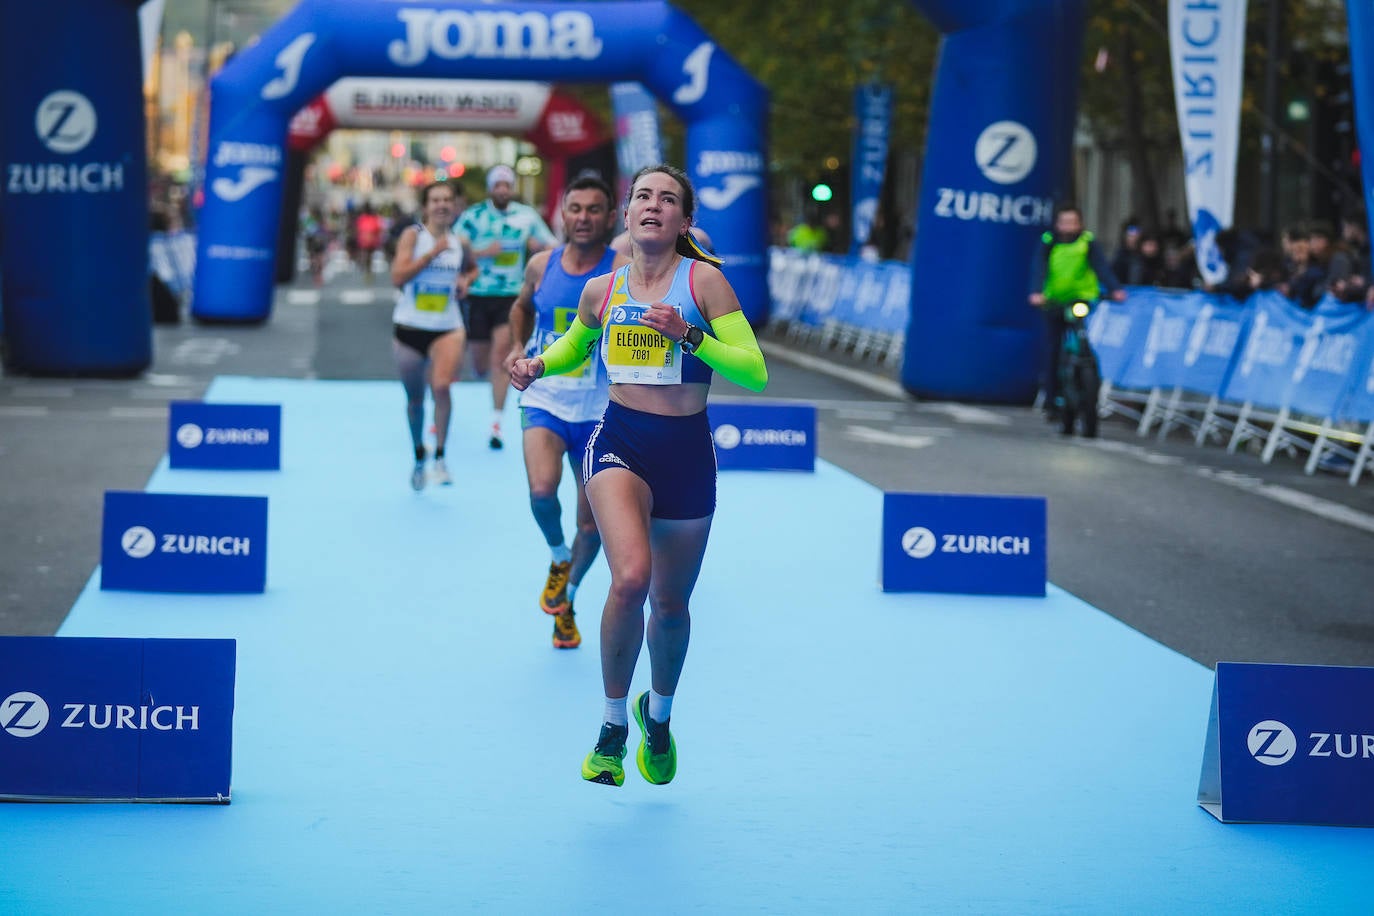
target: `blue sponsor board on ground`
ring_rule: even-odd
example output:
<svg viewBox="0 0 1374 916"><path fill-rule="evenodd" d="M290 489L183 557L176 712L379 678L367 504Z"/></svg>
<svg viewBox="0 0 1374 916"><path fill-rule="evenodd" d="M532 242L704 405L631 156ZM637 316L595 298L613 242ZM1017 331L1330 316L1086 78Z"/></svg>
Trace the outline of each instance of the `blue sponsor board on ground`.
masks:
<svg viewBox="0 0 1374 916"><path fill-rule="evenodd" d="M171 801L229 803L230 794L236 643L227 639L131 639L52 637L0 637L0 800Z"/></svg>
<svg viewBox="0 0 1374 916"><path fill-rule="evenodd" d="M881 588L885 591L1036 596L1046 595L1046 499L1040 497L894 493L884 493Z"/></svg>
<svg viewBox="0 0 1374 916"><path fill-rule="evenodd" d="M812 405L766 404L758 403L713 403L708 408L715 446L718 468L722 470L746 469L751 470L795 470L814 471L815 452L816 408Z"/></svg>
<svg viewBox="0 0 1374 916"><path fill-rule="evenodd" d="M171 468L233 470L278 470L280 466L281 405L248 405L177 401L170 403L168 457Z"/></svg>
<svg viewBox="0 0 1374 916"><path fill-rule="evenodd" d="M1358 826L1374 826L1374 704L1374 668L1240 663L1220 662L1217 666L1197 803L1222 821Z"/></svg>
<svg viewBox="0 0 1374 916"><path fill-rule="evenodd" d="M105 494L102 536L101 589L209 593L251 593L265 590L267 545L267 497L189 495L110 491Z"/></svg>

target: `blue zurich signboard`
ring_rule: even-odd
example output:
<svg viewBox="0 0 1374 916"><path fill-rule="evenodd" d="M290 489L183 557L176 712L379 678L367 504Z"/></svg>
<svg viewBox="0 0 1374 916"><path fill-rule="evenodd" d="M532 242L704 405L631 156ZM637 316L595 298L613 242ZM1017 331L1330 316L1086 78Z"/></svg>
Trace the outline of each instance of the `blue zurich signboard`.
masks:
<svg viewBox="0 0 1374 916"><path fill-rule="evenodd" d="M105 494L101 563L101 589L207 593L244 593L265 591L267 538L267 501L265 497L189 495L110 491Z"/></svg>
<svg viewBox="0 0 1374 916"><path fill-rule="evenodd" d="M927 592L1032 596L1043 597L1046 592L1046 500L1042 497L885 493L883 514L882 589L889 592Z"/></svg>
<svg viewBox="0 0 1374 916"><path fill-rule="evenodd" d="M167 801L229 803L236 647L232 639L120 639L60 637L0 637L0 798L11 800Z"/></svg>
<svg viewBox="0 0 1374 916"><path fill-rule="evenodd" d="M170 467L178 469L275 470L280 468L281 405L242 405L181 401L170 403L168 453Z"/></svg>
<svg viewBox="0 0 1374 916"><path fill-rule="evenodd" d="M753 470L795 470L814 471L816 450L815 443L816 411L813 405L712 402L707 409L712 428L718 468L722 470L746 469Z"/></svg>
<svg viewBox="0 0 1374 916"><path fill-rule="evenodd" d="M1224 822L1245 822L1374 826L1374 707L1368 700L1374 693L1374 668L1234 663L1218 663L1198 794L1198 804Z"/></svg>

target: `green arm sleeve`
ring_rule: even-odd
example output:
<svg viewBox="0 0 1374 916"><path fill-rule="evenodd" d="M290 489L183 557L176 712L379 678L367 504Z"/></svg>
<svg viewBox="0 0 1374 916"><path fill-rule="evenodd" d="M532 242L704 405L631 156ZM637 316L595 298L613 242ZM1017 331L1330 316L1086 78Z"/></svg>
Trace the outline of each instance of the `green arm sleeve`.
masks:
<svg viewBox="0 0 1374 916"><path fill-rule="evenodd" d="M742 311L732 311L712 321L711 326L714 336L706 335L694 354L726 379L755 392L761 392L767 384L768 374L764 358L752 329Z"/></svg>
<svg viewBox="0 0 1374 916"><path fill-rule="evenodd" d="M602 333L600 328L587 328L577 316L565 333L556 340L540 355L545 365L544 375L551 375L568 373L579 369L591 354Z"/></svg>

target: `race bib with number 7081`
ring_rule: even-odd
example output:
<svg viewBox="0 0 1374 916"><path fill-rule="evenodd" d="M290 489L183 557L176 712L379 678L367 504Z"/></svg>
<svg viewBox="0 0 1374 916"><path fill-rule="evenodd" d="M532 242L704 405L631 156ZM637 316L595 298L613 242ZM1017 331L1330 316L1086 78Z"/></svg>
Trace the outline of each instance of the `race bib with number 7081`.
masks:
<svg viewBox="0 0 1374 916"><path fill-rule="evenodd" d="M639 319L647 310L647 306L629 305L616 305L609 310L607 327L605 355L609 380L613 383L648 384L665 385L682 383L680 342L670 340L656 330L639 323Z"/></svg>

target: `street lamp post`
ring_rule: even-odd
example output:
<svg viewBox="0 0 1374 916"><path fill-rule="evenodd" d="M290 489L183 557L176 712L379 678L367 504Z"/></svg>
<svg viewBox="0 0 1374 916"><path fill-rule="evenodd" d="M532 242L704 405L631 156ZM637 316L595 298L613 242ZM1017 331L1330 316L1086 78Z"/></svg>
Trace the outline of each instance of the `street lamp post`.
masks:
<svg viewBox="0 0 1374 916"><path fill-rule="evenodd" d="M1277 216L1276 210L1278 175L1277 127L1279 115L1278 69L1279 64L1282 0L1269 0L1266 37L1267 53L1264 76L1263 101L1265 122L1261 138L1260 175L1260 225L1270 232L1276 231Z"/></svg>

